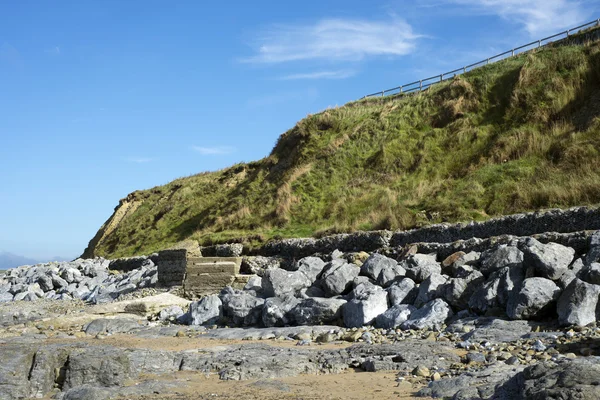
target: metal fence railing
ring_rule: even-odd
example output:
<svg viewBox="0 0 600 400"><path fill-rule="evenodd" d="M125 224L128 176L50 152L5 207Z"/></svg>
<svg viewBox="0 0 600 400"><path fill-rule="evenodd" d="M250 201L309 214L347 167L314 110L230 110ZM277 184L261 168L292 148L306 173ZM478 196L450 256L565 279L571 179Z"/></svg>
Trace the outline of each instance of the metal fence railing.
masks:
<svg viewBox="0 0 600 400"><path fill-rule="evenodd" d="M565 39L584 30L594 26L600 26L600 19L596 20L548 37L520 46L478 62L438 75L374 93L362 97L362 99L378 96L401 95L412 93L419 92L428 88L435 84L448 80L482 66L521 54L528 51L548 45L555 42L557 38Z"/></svg>

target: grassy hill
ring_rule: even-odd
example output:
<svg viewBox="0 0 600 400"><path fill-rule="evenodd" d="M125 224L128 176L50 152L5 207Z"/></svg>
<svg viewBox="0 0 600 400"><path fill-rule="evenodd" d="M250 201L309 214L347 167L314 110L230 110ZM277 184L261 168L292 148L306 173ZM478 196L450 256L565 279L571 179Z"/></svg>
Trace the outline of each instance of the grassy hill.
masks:
<svg viewBox="0 0 600 400"><path fill-rule="evenodd" d="M600 197L600 42L583 46L567 46L542 49L481 68L417 95L400 98L377 98L358 101L305 118L280 137L269 156L258 161L175 180L166 185L132 193L121 201L115 212L92 240L84 255L115 257L149 253L187 239L197 240L202 244L240 240L251 245L277 237L309 236L342 231L410 228L430 223L476 219L542 208L599 204Z"/></svg>

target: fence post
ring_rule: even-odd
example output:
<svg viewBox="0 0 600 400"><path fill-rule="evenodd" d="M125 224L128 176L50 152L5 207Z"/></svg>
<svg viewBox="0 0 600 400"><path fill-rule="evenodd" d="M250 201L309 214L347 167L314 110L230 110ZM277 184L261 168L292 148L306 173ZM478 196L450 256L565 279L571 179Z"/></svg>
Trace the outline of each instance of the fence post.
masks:
<svg viewBox="0 0 600 400"><path fill-rule="evenodd" d="M489 57L486 62L486 64L489 64L489 60L490 62Z"/></svg>
<svg viewBox="0 0 600 400"><path fill-rule="evenodd" d="M538 48L541 47L541 40L538 40Z"/></svg>
<svg viewBox="0 0 600 400"><path fill-rule="evenodd" d="M422 79L420 82L420 92L422 89Z"/></svg>
<svg viewBox="0 0 600 400"><path fill-rule="evenodd" d="M567 30L567 37L571 36L570 35L570 30L571 29Z"/></svg>
<svg viewBox="0 0 600 400"><path fill-rule="evenodd" d="M515 53L514 54L514 49L512 49L511 52L511 56L514 57Z"/></svg>
<svg viewBox="0 0 600 400"><path fill-rule="evenodd" d="M444 81L443 80L443 75L445 74L441 74L440 77L440 82Z"/></svg>
<svg viewBox="0 0 600 400"><path fill-rule="evenodd" d="M381 94L382 97L384 97L384 91L382 91Z"/></svg>
<svg viewBox="0 0 600 400"><path fill-rule="evenodd" d="M463 67L463 73L466 73L466 67Z"/></svg>
<svg viewBox="0 0 600 400"><path fill-rule="evenodd" d="M400 86L400 93L403 93L403 86Z"/></svg>

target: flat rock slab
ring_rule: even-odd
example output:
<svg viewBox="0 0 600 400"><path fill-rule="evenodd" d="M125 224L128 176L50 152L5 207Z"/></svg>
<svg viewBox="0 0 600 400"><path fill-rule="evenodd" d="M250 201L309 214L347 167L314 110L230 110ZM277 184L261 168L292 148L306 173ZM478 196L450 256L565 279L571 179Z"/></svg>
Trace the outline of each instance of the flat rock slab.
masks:
<svg viewBox="0 0 600 400"><path fill-rule="evenodd" d="M119 301L95 306L89 308L88 312L98 314L107 314L132 313L147 316L158 313L163 309L170 306L179 306L186 311L191 301L169 293L161 293L161 294L133 300Z"/></svg>

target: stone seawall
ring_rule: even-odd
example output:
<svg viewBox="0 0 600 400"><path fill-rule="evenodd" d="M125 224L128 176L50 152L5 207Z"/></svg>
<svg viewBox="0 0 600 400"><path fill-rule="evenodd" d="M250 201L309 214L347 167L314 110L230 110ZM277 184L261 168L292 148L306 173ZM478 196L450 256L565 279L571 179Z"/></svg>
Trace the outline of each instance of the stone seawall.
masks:
<svg viewBox="0 0 600 400"><path fill-rule="evenodd" d="M438 224L412 230L395 232L385 231L359 232L348 234L339 234L317 239L313 238L287 239L268 243L255 251L256 255L295 258L299 258L318 253L329 253L337 249L344 252L361 251L372 251L388 247L400 247L415 243L447 243L474 238L482 239L504 235L527 236L550 232L567 233L600 229L600 208L577 207L565 210L557 209L538 212L525 213L496 218L481 222L475 222L451 224Z"/></svg>

